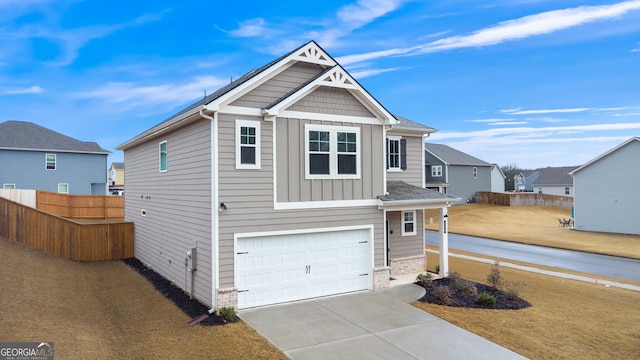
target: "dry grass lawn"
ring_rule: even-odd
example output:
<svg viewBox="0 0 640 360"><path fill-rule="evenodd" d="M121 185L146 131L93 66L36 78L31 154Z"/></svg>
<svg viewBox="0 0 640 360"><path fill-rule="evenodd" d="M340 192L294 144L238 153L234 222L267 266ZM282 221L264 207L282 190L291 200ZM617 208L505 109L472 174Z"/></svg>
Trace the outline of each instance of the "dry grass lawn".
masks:
<svg viewBox="0 0 640 360"><path fill-rule="evenodd" d="M431 313L532 359L640 359L640 292L633 291L541 275L503 267L501 271L506 280L523 282L527 284L521 289L521 296L533 304L531 308L516 311L454 308L416 302L412 304ZM450 270L458 272L461 276L470 280L485 283L491 266L482 263L450 257ZM430 270L435 270L438 254L427 253Z"/></svg>
<svg viewBox="0 0 640 360"><path fill-rule="evenodd" d="M55 357L62 359L287 359L285 355L245 324L240 322L218 327L187 326L186 321L191 320L171 302L158 293L149 282L122 262L80 263L49 255L0 238L0 285L0 341L54 342Z"/></svg>
<svg viewBox="0 0 640 360"><path fill-rule="evenodd" d="M454 205L449 210L449 231L454 233L554 247L584 251L640 259L640 235L613 234L579 231L558 227L558 218L571 218L571 213L570 209L544 207L512 207L481 204ZM425 214L426 229L437 230L438 218L437 210L427 210Z"/></svg>

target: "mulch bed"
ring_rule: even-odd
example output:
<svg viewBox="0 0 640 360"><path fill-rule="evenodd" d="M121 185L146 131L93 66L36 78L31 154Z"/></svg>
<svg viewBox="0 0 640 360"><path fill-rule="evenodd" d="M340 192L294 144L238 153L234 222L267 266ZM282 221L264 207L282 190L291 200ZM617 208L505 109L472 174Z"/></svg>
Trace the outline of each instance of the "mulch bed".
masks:
<svg viewBox="0 0 640 360"><path fill-rule="evenodd" d="M232 322L240 321L237 317L230 321L214 314L208 314L209 307L201 303L197 299L192 299L180 288L174 285L168 280L146 266L136 258L122 260L122 261L143 276L164 296L170 300L187 315L193 319L202 315L208 315L208 317L197 324L205 326L210 326L223 325Z"/></svg>
<svg viewBox="0 0 640 360"><path fill-rule="evenodd" d="M456 291L453 286L454 278L444 278L433 280L433 285L426 287L426 294L418 301L454 307L476 308L506 310L517 310L527 308L532 306L529 302L519 297L513 300L508 299L503 292L493 287L481 283L471 282L476 288L478 294L485 292L496 297L496 303L489 307L481 305L476 302L476 296L471 294L460 291ZM445 286L449 288L449 292L451 296L449 304L442 304L434 294L434 290L439 286Z"/></svg>

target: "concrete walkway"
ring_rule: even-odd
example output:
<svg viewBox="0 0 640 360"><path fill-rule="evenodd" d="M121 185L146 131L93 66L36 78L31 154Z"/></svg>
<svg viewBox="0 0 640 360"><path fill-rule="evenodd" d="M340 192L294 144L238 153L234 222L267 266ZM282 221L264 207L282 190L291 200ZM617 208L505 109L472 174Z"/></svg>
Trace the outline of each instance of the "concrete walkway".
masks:
<svg viewBox="0 0 640 360"><path fill-rule="evenodd" d="M396 360L409 359L526 359L520 355L415 307L408 303L421 297L425 293L423 288L413 284L404 284L378 291L367 291L239 311L240 318L293 359L392 359Z"/></svg>

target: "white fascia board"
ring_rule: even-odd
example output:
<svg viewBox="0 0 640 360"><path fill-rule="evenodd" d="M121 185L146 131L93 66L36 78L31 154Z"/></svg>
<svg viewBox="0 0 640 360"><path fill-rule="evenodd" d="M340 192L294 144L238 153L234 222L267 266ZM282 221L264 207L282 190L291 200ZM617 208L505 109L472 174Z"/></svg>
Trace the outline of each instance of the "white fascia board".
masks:
<svg viewBox="0 0 640 360"><path fill-rule="evenodd" d="M4 147L0 147L0 150L19 151L39 152L56 153L75 153L79 154L102 155L108 155L112 153L108 151L103 152L95 151L96 152L90 151L70 150L48 149L42 148L44 149L30 148L20 148Z"/></svg>
<svg viewBox="0 0 640 360"><path fill-rule="evenodd" d="M389 211L393 211L410 210L420 208L437 208L448 207L452 202L456 202L462 200L461 198L452 198L444 200L445 199L435 200L409 200L387 201L378 200L378 208L383 209Z"/></svg>
<svg viewBox="0 0 640 360"><path fill-rule="evenodd" d="M304 234L315 233L334 232L356 230L370 230L372 233L374 229L374 224L367 224L363 225L344 226L336 227L314 228L304 228L289 230L283 230L256 232L234 233L234 241L236 244L239 239L246 238L258 237L279 236L285 235Z"/></svg>
<svg viewBox="0 0 640 360"><path fill-rule="evenodd" d="M274 202L274 210L294 210L313 209L336 208L366 207L371 206L378 206L378 199L365 199L363 200L347 200L325 201L316 201L294 202Z"/></svg>
<svg viewBox="0 0 640 360"><path fill-rule="evenodd" d="M616 151L634 141L640 141L640 137L633 137L621 144L595 158L581 166L568 173L569 175L574 176L574 174L578 172L596 162L612 153L616 152Z"/></svg>
<svg viewBox="0 0 640 360"><path fill-rule="evenodd" d="M380 125L380 119L372 117L365 117L342 115L326 114L297 111L283 110L279 112L278 117L285 118L305 119L310 120L335 121L369 124L376 125Z"/></svg>
<svg viewBox="0 0 640 360"><path fill-rule="evenodd" d="M149 139L159 135L169 130L180 126L185 120L189 118L195 114L199 114L199 111L206 108L203 106L196 106L196 107L168 121L161 123L137 136L120 145L115 149L120 150L124 150Z"/></svg>

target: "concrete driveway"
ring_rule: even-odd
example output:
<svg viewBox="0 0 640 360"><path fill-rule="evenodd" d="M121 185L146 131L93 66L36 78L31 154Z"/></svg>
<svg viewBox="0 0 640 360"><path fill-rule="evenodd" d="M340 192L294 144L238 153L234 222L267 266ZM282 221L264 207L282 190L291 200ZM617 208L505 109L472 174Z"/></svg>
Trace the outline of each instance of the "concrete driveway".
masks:
<svg viewBox="0 0 640 360"><path fill-rule="evenodd" d="M414 284L403 284L379 291L368 291L239 311L239 317L293 359L397 359L526 359L518 354L408 304L424 295L424 289Z"/></svg>

